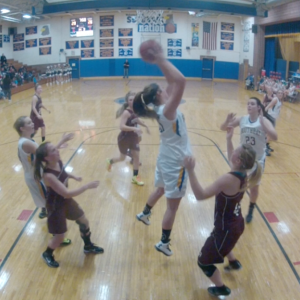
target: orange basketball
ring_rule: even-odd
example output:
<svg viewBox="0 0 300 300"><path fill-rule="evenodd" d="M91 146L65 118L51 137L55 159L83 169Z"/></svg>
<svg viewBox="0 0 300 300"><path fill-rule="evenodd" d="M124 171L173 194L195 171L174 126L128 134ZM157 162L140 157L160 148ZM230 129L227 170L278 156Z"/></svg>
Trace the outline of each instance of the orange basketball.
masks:
<svg viewBox="0 0 300 300"><path fill-rule="evenodd" d="M143 42L140 46L140 50L139 48L140 54L141 56L144 61L150 62L150 63L154 61L156 57L156 54L161 51L161 47L156 41L152 40L150 40Z"/></svg>
<svg viewBox="0 0 300 300"><path fill-rule="evenodd" d="M176 30L176 28L174 24L173 23L169 23L167 24L166 25L166 32L171 34L175 32Z"/></svg>

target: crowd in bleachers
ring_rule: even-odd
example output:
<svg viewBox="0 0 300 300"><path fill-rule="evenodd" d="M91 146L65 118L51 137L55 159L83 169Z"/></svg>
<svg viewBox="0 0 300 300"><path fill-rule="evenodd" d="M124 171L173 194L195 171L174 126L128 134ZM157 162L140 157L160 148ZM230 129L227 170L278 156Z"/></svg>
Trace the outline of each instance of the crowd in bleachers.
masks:
<svg viewBox="0 0 300 300"><path fill-rule="evenodd" d="M35 74L29 69L28 69L23 65L21 65L17 70L16 68L13 64L9 64L4 54L3 53L0 59L1 63L0 76L0 85L1 89L0 94L0 99L7 98L10 100L11 96L11 88L12 88L23 85L24 83L36 81L35 76Z"/></svg>

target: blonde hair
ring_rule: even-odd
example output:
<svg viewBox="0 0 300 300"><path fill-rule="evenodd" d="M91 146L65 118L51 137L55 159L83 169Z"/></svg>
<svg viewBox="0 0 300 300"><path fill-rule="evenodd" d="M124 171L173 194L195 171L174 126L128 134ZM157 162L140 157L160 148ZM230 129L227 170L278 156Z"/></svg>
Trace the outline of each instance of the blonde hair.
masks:
<svg viewBox="0 0 300 300"><path fill-rule="evenodd" d="M239 158L241 162L241 171L251 170L254 166L255 165L257 166L256 167L253 172L252 172L247 176L246 181L241 189L241 191L246 191L246 190L255 186L258 184L261 178L262 174L262 167L258 161L256 159L256 153L251 145L247 144L242 144L241 147L241 152Z"/></svg>
<svg viewBox="0 0 300 300"><path fill-rule="evenodd" d="M23 135L22 134L21 127L24 127L25 125L25 121L27 117L28 116L22 116L20 117L15 121L13 126L16 131L18 132L19 136Z"/></svg>
<svg viewBox="0 0 300 300"><path fill-rule="evenodd" d="M136 95L134 94L136 93L130 91L126 94L125 99L125 101L123 105L118 110L116 113L116 118L119 118L126 109L127 109L128 105L128 101L129 97Z"/></svg>

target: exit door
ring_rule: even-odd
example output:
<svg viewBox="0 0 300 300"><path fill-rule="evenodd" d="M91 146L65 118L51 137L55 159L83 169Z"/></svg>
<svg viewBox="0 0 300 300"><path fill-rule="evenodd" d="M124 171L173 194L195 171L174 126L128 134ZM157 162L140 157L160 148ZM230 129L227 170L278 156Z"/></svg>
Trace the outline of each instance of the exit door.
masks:
<svg viewBox="0 0 300 300"><path fill-rule="evenodd" d="M211 80L213 79L213 59L203 58L202 69L202 79Z"/></svg>
<svg viewBox="0 0 300 300"><path fill-rule="evenodd" d="M71 66L72 70L72 78L75 79L79 79L80 77L80 72L79 74L80 69L79 62L79 58L71 58L73 59L69 59L69 65Z"/></svg>

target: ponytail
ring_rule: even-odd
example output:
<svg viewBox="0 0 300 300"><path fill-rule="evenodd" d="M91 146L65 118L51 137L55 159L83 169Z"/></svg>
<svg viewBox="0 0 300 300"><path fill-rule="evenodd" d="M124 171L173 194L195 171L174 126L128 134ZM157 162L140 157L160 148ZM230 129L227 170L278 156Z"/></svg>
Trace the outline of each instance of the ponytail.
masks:
<svg viewBox="0 0 300 300"><path fill-rule="evenodd" d="M45 162L45 158L47 155L47 146L49 143L50 142L46 142L44 143L43 143L37 148L36 153L34 169L34 176L36 180L41 180L42 178L42 170L46 169L45 168L44 164Z"/></svg>
<svg viewBox="0 0 300 300"><path fill-rule="evenodd" d="M137 93L134 99L133 105L133 109L136 114L141 117L149 118L158 120L158 116L156 112L152 109L148 107L149 104L158 105L159 103L158 99L157 98L157 93L160 89L158 85L154 83L147 86L146 86L142 92Z"/></svg>

